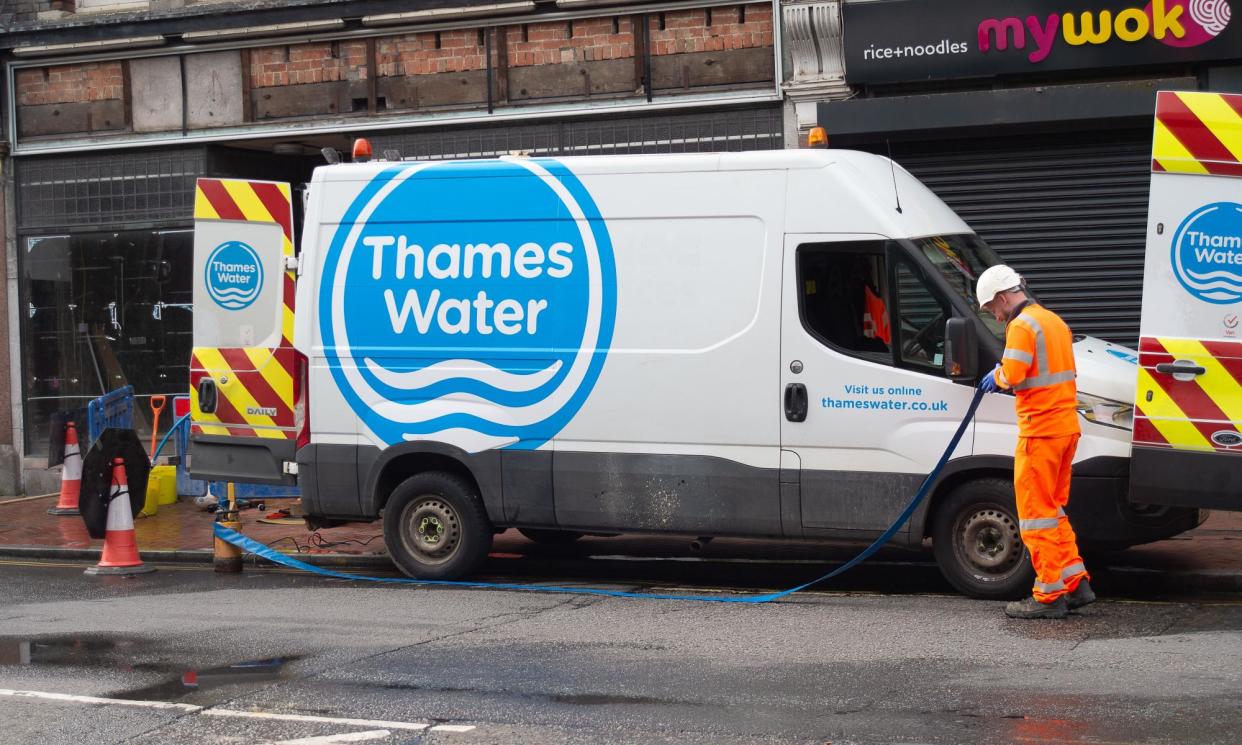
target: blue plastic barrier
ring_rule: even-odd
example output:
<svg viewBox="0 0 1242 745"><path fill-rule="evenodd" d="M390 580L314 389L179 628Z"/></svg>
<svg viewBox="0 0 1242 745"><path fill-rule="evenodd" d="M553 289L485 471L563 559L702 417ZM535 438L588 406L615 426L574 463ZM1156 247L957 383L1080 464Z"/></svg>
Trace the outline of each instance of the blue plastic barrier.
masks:
<svg viewBox="0 0 1242 745"><path fill-rule="evenodd" d="M125 386L94 399L88 405L88 414L89 444L93 444L107 428L132 429L133 422L134 390L132 386Z"/></svg>
<svg viewBox="0 0 1242 745"><path fill-rule="evenodd" d="M207 481L191 478L188 471L187 460L191 423L189 418L181 419L184 415L177 412L184 412L188 414L190 410L188 396L178 396L173 399L174 422L180 422L172 436L175 445L177 458L176 475L177 494L181 496L196 497L206 494L207 488Z"/></svg>

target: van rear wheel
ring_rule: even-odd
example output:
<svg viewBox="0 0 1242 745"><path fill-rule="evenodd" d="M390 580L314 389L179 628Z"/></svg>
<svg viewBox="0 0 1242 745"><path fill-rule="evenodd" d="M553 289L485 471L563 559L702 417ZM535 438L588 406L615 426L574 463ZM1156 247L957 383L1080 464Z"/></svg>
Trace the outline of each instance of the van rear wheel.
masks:
<svg viewBox="0 0 1242 745"><path fill-rule="evenodd" d="M1012 484L1000 479L980 479L958 486L937 509L933 524L933 551L941 572L954 587L967 596L988 599L1007 599L1024 597L1030 593L1035 574L1028 553L1020 535Z"/></svg>
<svg viewBox="0 0 1242 745"><path fill-rule="evenodd" d="M492 528L475 488L459 476L442 472L427 472L410 477L396 487L385 506L383 524L385 543L394 562L408 576L420 579L454 580L468 574L489 552L492 541Z"/></svg>

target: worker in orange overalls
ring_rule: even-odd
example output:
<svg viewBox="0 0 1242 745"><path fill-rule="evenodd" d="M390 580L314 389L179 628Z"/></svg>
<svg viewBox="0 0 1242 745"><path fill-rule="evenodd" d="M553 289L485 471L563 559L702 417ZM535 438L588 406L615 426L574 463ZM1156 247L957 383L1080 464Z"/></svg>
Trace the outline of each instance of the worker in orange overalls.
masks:
<svg viewBox="0 0 1242 745"><path fill-rule="evenodd" d="M1080 435L1071 330L1060 317L1026 297L1024 280L1012 268L1001 265L988 268L977 281L977 298L981 307L1007 326L1003 361L982 378L979 386L983 391L1013 390L1019 429L1014 475L1016 503L1022 539L1030 553L1036 576L1032 597L1007 604L1005 612L1011 618L1064 618L1070 610L1095 602L1088 575L1076 544L1076 536L1065 513L1071 482L1071 467Z"/></svg>

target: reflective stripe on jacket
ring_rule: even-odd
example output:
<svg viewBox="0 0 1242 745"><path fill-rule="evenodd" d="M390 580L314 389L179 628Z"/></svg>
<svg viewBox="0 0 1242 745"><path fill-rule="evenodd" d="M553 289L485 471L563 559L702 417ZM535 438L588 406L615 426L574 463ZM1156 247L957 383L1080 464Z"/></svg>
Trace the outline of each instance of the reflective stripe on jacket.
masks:
<svg viewBox="0 0 1242 745"><path fill-rule="evenodd" d="M1012 389L1015 394L1020 437L1055 437L1079 434L1080 428L1078 420L1072 333L1061 318L1040 305L1028 303L1018 309L1018 314L1008 323L1001 369L996 372L996 381L1001 388Z"/></svg>

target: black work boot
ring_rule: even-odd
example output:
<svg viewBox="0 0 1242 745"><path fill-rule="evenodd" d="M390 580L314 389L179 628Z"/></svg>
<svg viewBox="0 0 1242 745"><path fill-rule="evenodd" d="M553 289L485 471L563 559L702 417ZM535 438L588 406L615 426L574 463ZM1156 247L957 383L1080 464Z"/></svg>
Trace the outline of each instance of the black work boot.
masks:
<svg viewBox="0 0 1242 745"><path fill-rule="evenodd" d="M1043 603L1038 601L1033 597L1029 597L1023 600L1009 603L1005 609L1005 613L1009 618L1026 619L1058 619L1065 618L1068 614L1068 607L1065 596L1060 596L1050 603Z"/></svg>
<svg viewBox="0 0 1242 745"><path fill-rule="evenodd" d="M1086 606L1096 601L1096 596L1091 587L1088 580L1083 578L1074 590L1065 596L1068 609L1075 610Z"/></svg>

